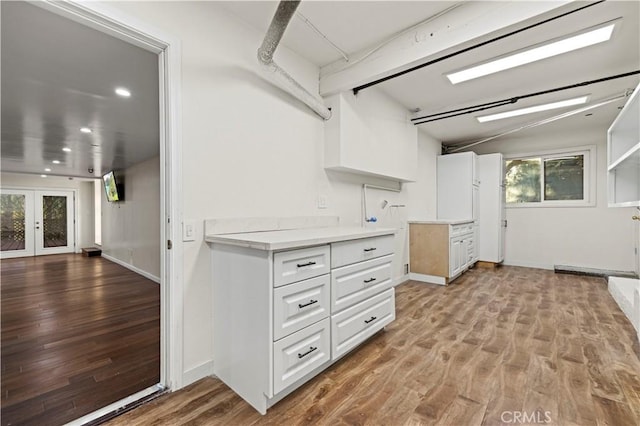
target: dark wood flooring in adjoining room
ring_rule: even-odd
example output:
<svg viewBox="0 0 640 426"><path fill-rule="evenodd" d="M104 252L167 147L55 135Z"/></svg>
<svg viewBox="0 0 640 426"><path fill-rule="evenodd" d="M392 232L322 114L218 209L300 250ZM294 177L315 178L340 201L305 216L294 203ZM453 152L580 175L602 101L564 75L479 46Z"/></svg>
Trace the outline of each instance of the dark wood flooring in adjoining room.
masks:
<svg viewBox="0 0 640 426"><path fill-rule="evenodd" d="M360 425L480 425L521 424L525 412L530 424L636 426L640 417L640 366L638 342L633 328L608 293L604 279L558 274L548 271L504 266L496 270L472 269L447 288L412 282L397 286L397 320L349 355L278 403L263 417L217 379L207 378L173 394L166 395L111 421L109 425Z"/></svg>
<svg viewBox="0 0 640 426"><path fill-rule="evenodd" d="M160 362L160 296L159 285L125 268L100 257L84 257L77 253L1 260L1 383L2 401L0 417L2 425L60 425L100 408L159 382Z"/></svg>

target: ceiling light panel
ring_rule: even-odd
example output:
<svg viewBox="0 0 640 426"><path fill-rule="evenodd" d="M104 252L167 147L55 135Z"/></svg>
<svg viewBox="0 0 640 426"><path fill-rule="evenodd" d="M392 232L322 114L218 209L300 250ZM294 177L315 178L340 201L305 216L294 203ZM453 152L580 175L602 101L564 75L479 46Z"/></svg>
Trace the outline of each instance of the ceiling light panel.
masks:
<svg viewBox="0 0 640 426"><path fill-rule="evenodd" d="M86 127L83 127L79 130L83 133L87 133L86 134L92 133L92 130L90 128Z"/></svg>
<svg viewBox="0 0 640 426"><path fill-rule="evenodd" d="M70 152L73 150L69 149L71 148L66 147L62 148L62 151L66 152Z"/></svg>
<svg viewBox="0 0 640 426"><path fill-rule="evenodd" d="M482 123L502 119L514 117L528 114L566 107L583 104L587 102L589 98L589 95L579 97L535 106L513 110L495 114L476 117L479 122Z"/></svg>
<svg viewBox="0 0 640 426"><path fill-rule="evenodd" d="M556 41L546 43L478 65L455 72L446 75L452 84L456 84L534 62L593 45L609 40L618 21L614 21L564 38Z"/></svg>
<svg viewBox="0 0 640 426"><path fill-rule="evenodd" d="M131 92L127 89L122 87L119 87L115 89L115 93L119 96L128 98L129 97L131 96Z"/></svg>

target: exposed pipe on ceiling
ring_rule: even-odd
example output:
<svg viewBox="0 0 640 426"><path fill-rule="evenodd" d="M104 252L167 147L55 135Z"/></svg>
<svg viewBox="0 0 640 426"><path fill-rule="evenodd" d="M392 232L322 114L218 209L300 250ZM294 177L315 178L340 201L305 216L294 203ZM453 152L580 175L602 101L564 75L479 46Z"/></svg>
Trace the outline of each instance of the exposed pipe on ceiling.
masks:
<svg viewBox="0 0 640 426"><path fill-rule="evenodd" d="M347 63L350 60L346 52L341 49L334 43L324 34L307 18L301 13L297 11L296 16L300 19L311 29L325 41L329 45L342 56Z"/></svg>
<svg viewBox="0 0 640 426"><path fill-rule="evenodd" d="M474 45L468 47L412 67L375 80L371 82L358 86L352 89L355 96L360 90L362 90L409 73L459 55L478 48L495 42L512 36L525 31L542 25L583 10L604 2L606 0L599 0L578 8L544 20L527 26L525 27Z"/></svg>
<svg viewBox="0 0 640 426"><path fill-rule="evenodd" d="M416 125L455 117L511 104L514 104L520 100L562 91L618 79L640 74L640 70L634 70L634 71L582 82L569 85L541 91L490 102L456 109L422 116L410 119Z"/></svg>
<svg viewBox="0 0 640 426"><path fill-rule="evenodd" d="M305 104L324 120L328 120L331 116L331 112L320 99L309 92L284 70L278 64L273 61L273 56L279 44L290 21L294 15L301 0L288 1L282 0L279 4L261 45L257 52L258 60L270 77L271 81L279 87L293 96Z"/></svg>
<svg viewBox="0 0 640 426"><path fill-rule="evenodd" d="M630 96L633 90L629 90L624 93L611 98L605 99L590 105L563 113L549 118L530 123L508 131L479 140L475 142L451 149L446 149L446 154L462 151L471 147L511 134L527 129L550 123L568 117L615 102L626 97Z"/></svg>

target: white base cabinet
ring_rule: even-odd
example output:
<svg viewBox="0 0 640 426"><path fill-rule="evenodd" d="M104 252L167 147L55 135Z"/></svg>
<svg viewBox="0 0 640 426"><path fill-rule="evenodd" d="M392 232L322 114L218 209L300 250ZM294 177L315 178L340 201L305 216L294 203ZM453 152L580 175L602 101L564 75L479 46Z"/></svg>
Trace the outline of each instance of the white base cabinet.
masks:
<svg viewBox="0 0 640 426"><path fill-rule="evenodd" d="M448 222L444 221L409 221L410 263L410 279L437 284L446 285L474 265L475 261L476 245L475 229L473 221Z"/></svg>
<svg viewBox="0 0 640 426"><path fill-rule="evenodd" d="M371 230L356 228L351 233L341 229L333 235L326 229L317 232L283 231L272 232L274 244L256 239L268 239L268 233L210 236L213 276L214 374L262 414L271 406L363 342L395 319L395 301L392 272L394 230ZM287 242L286 235L292 235L291 240Z"/></svg>

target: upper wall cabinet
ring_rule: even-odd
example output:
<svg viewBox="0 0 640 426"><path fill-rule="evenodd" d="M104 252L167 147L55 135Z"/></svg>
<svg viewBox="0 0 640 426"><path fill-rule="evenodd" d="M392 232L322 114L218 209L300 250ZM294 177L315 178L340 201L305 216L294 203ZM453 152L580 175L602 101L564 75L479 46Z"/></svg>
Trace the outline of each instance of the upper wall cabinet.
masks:
<svg viewBox="0 0 640 426"><path fill-rule="evenodd" d="M349 92L340 93L325 99L326 105L331 108L332 116L325 124L325 168L329 169L385 178L403 182L415 181L417 165L417 128L409 121L409 112L394 101L374 88L361 92L356 96Z"/></svg>
<svg viewBox="0 0 640 426"><path fill-rule="evenodd" d="M640 206L640 94L640 84L632 95L611 126L608 131L608 207Z"/></svg>

